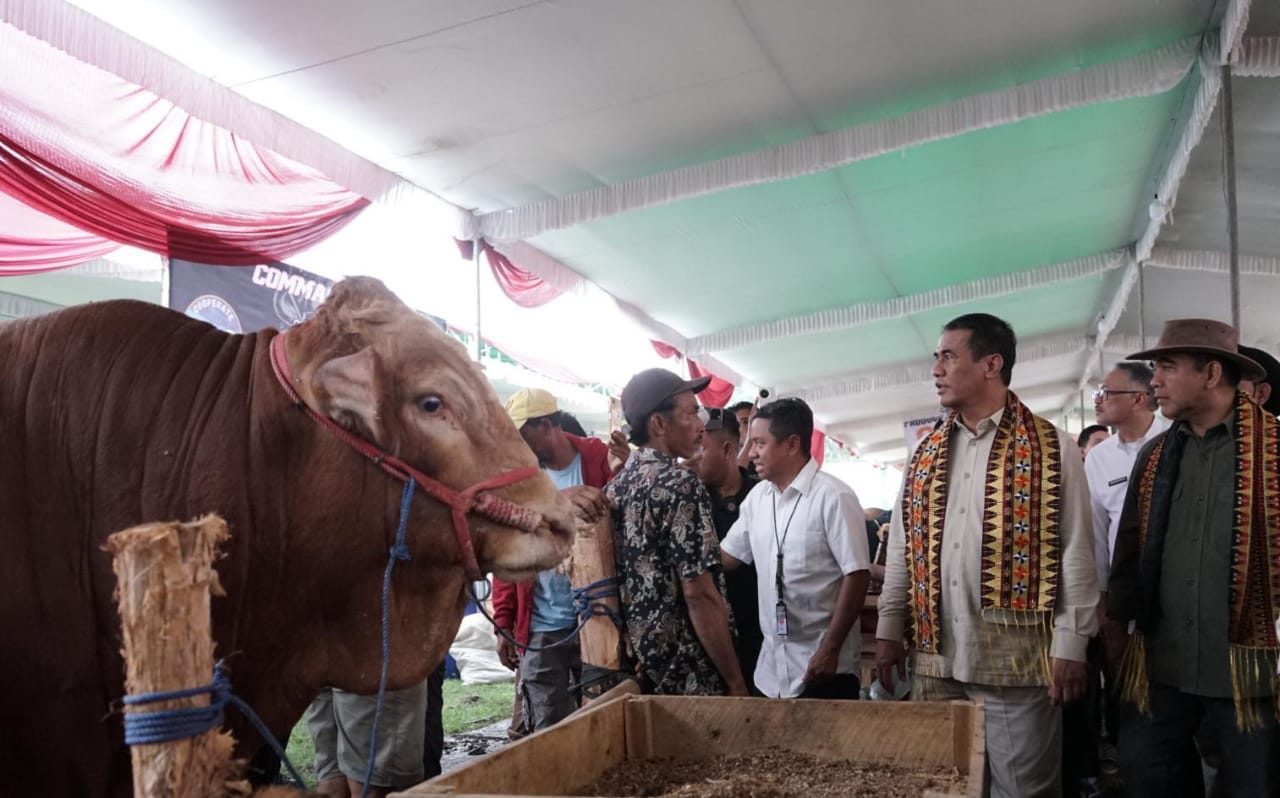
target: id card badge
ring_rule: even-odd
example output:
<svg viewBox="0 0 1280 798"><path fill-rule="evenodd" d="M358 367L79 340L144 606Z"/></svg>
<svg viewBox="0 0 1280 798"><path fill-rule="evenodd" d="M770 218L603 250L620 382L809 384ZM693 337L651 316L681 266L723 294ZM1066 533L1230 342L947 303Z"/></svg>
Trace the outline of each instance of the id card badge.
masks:
<svg viewBox="0 0 1280 798"><path fill-rule="evenodd" d="M788 627L786 605L780 599L775 606L775 634L780 637L786 637L788 634Z"/></svg>

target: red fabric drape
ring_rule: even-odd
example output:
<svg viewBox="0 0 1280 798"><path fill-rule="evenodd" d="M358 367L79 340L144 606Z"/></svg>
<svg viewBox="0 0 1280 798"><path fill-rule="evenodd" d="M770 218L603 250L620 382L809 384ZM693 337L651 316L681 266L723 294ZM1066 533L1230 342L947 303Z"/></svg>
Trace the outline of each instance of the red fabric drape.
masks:
<svg viewBox="0 0 1280 798"><path fill-rule="evenodd" d="M826 436L824 432L814 429L811 440L811 456L817 463L820 468L823 464L825 459L825 452Z"/></svg>
<svg viewBox="0 0 1280 798"><path fill-rule="evenodd" d="M118 244L84 232L50 217L0 192L0 276L29 274L74 266L106 254L118 248Z"/></svg>
<svg viewBox="0 0 1280 798"><path fill-rule="evenodd" d="M196 119L166 100L70 56L14 28L0 22L0 73L7 77L0 86L0 190L58 220L99 237L190 260L228 265L244 265L284 260L333 234L369 203L366 199L337 185L307 167L249 143L226 130Z"/></svg>
<svg viewBox="0 0 1280 798"><path fill-rule="evenodd" d="M482 242L482 247L497 283L506 296L521 307L530 308L541 306L560 296L562 292L542 278L515 265L509 259L486 242Z"/></svg>
<svg viewBox="0 0 1280 798"><path fill-rule="evenodd" d="M651 344L659 356L665 359L678 359L683 356L676 348L662 342L655 340L651 340Z"/></svg>
<svg viewBox="0 0 1280 798"><path fill-rule="evenodd" d="M707 388L696 396L705 407L723 408L732 396L735 386L702 368L694 361L690 359L688 363L691 376L697 378L710 375L711 381Z"/></svg>
<svg viewBox="0 0 1280 798"><path fill-rule="evenodd" d="M704 369L692 360L687 360L690 375L694 378L711 376L711 381L706 389L696 395L703 407L712 407L723 408L731 397L735 388L733 384L720 378L709 371ZM651 339L651 344L659 356L665 359L679 359L683 357L682 353L674 347L660 341Z"/></svg>
<svg viewBox="0 0 1280 798"><path fill-rule="evenodd" d="M561 295L562 291L542 278L516 265L506 256L492 247L488 242L481 240L481 248L487 259L496 282L505 295L519 306L527 308L534 308L545 304ZM462 259L470 260L474 258L474 241L454 238Z"/></svg>

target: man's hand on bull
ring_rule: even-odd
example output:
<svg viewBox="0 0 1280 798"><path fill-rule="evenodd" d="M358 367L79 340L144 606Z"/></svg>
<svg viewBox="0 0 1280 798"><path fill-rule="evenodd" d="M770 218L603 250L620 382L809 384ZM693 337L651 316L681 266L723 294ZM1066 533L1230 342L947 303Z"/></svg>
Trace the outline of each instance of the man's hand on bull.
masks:
<svg viewBox="0 0 1280 798"><path fill-rule="evenodd" d="M519 653L517 645L506 638L513 635L513 631L508 629L505 636L500 634L498 637L497 654L501 664L511 670L515 670L519 662Z"/></svg>
<svg viewBox="0 0 1280 798"><path fill-rule="evenodd" d="M615 474L622 469L630 455L631 449L624 434L619 430L614 430L611 434L608 443L608 461L611 469Z"/></svg>
<svg viewBox="0 0 1280 798"><path fill-rule="evenodd" d="M609 503L602 491L594 487L582 485L568 488L561 491L563 495L573 503L580 517L588 523L594 523L605 516L609 511Z"/></svg>

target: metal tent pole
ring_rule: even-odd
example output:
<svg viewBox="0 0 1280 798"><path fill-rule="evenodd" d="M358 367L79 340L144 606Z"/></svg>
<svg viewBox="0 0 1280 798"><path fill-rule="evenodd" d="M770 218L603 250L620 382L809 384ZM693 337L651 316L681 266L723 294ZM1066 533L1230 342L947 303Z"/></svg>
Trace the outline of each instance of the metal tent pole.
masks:
<svg viewBox="0 0 1280 798"><path fill-rule="evenodd" d="M1228 63L1221 66L1222 77L1224 172L1225 172L1229 243L1231 320L1237 330L1241 330L1239 256L1235 151L1234 134L1234 117L1232 79L1232 66Z"/></svg>
<svg viewBox="0 0 1280 798"><path fill-rule="evenodd" d="M483 239L476 238L473 242L473 263L475 267L475 326L474 357L477 362L481 362L483 350L482 335L482 313L481 284L482 268L481 263Z"/></svg>
<svg viewBox="0 0 1280 798"><path fill-rule="evenodd" d="M1138 301L1138 330L1141 348L1146 350L1147 342L1145 328L1145 262L1138 262L1138 288L1139 292Z"/></svg>

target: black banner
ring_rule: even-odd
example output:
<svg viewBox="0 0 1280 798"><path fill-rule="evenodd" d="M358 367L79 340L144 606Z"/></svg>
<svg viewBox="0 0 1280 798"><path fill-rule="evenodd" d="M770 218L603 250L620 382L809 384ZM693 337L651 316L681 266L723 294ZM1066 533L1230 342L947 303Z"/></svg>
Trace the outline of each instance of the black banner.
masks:
<svg viewBox="0 0 1280 798"><path fill-rule="evenodd" d="M206 322L227 332L244 333L270 328L282 330L311 318L330 292L334 281L287 264L277 263L243 267L214 266L171 258L169 269L169 307ZM443 330L447 327L444 319L419 312Z"/></svg>
<svg viewBox="0 0 1280 798"><path fill-rule="evenodd" d="M169 270L169 307L233 333L252 332L270 327L282 330L310 318L329 293L333 281L298 268L281 263L242 267L213 266L171 258Z"/></svg>

